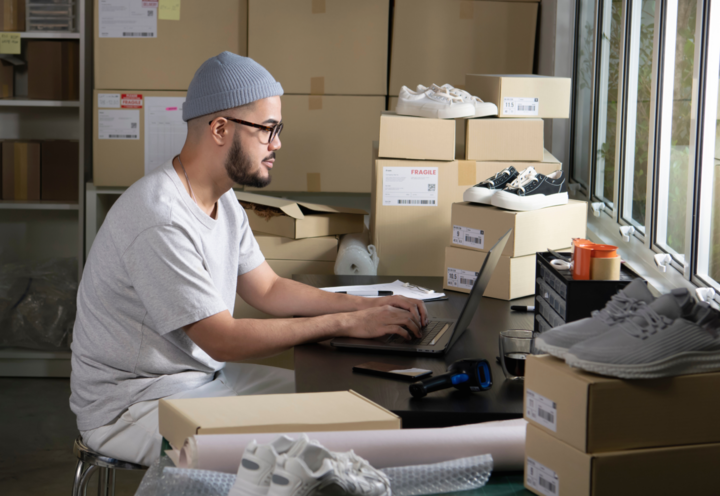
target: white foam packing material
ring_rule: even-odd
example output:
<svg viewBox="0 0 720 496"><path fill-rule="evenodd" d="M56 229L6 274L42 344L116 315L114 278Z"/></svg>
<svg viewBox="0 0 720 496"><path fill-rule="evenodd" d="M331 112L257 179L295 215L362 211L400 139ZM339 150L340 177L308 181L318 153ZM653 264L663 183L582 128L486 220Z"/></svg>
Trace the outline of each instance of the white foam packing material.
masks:
<svg viewBox="0 0 720 496"><path fill-rule="evenodd" d="M379 261L376 250L374 245L368 245L364 240L366 233L358 233L344 235L341 240L338 248L338 252L334 269L335 275L377 275L377 268Z"/></svg>
<svg viewBox="0 0 720 496"><path fill-rule="evenodd" d="M487 454L434 464L408 466L404 467L387 468L382 471L389 477L393 496L419 496L431 494L439 494L478 489L486 484L491 474L493 466L492 456Z"/></svg>

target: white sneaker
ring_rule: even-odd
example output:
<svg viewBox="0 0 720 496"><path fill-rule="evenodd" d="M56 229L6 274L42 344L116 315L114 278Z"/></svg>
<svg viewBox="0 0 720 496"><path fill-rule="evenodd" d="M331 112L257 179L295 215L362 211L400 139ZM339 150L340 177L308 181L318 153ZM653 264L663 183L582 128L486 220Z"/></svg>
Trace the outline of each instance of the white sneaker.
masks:
<svg viewBox="0 0 720 496"><path fill-rule="evenodd" d="M498 116L498 110L496 105L489 102L485 102L478 97L472 95L466 91L456 88L449 84L445 84L440 87L434 84L430 88L426 88L422 85L418 85L417 90L419 92L430 89L436 92L439 90L447 90L450 94L461 98L463 102L473 104L475 108L475 114L467 118L473 118L493 116Z"/></svg>
<svg viewBox="0 0 720 496"><path fill-rule="evenodd" d="M475 115L475 108L473 104L464 102L462 98L451 94L448 90L442 89L438 92L428 89L422 92L415 92L404 86L400 90L396 111L397 115L406 115L430 118L451 119L470 117Z"/></svg>
<svg viewBox="0 0 720 496"><path fill-rule="evenodd" d="M257 444L254 440L246 447L238 471L236 480L228 496L266 496L270 487L272 474L275 467L277 458L282 455L294 456L301 451L307 445L311 443L304 433L299 439L295 440L287 436L282 436L268 444Z"/></svg>
<svg viewBox="0 0 720 496"><path fill-rule="evenodd" d="M333 453L320 446L309 444L296 456L292 457L285 455L278 456L268 496L308 496L312 495L391 496L390 482L387 476L382 472L373 468L364 460L353 453Z"/></svg>

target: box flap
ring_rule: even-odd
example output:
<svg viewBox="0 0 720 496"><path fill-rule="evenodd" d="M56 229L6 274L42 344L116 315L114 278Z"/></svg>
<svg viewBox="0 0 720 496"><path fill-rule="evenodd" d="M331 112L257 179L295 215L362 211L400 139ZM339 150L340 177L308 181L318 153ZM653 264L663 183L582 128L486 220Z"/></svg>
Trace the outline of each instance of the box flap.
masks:
<svg viewBox="0 0 720 496"><path fill-rule="evenodd" d="M361 209L348 208L344 207L334 207L306 202L299 202L287 199L268 196L244 192L236 191L236 197L240 201L277 208L290 217L297 219L303 219L305 214L322 213L342 213L362 215L367 215L367 212ZM304 208L308 212L303 212Z"/></svg>

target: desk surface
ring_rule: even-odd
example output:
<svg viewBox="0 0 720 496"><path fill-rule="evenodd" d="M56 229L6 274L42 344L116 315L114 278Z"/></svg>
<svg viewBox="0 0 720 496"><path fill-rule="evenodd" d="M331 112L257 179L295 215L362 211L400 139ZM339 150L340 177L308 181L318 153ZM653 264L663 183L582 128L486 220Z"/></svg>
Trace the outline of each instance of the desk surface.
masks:
<svg viewBox="0 0 720 496"><path fill-rule="evenodd" d="M523 383L505 381L501 366L495 361L498 354L498 332L505 329L533 329L533 314L510 312L511 302L487 298L483 298L469 327L446 355L438 357L335 349L327 342L297 346L294 355L297 392L311 392L334 391L351 389L401 416L404 428L440 427L522 417L523 404ZM432 393L421 399L412 398L408 389L410 382L352 373L352 366L372 361L385 362L403 366L430 369L436 375L446 372L448 364L463 358L485 358L492 365L493 388L483 393L464 394L452 388ZM340 276L296 275L294 279L314 287L325 287L392 282L399 278L392 276ZM429 315L438 318L457 318L467 297L464 293L445 291L449 300L426 303ZM402 277L401 280L443 292L441 277ZM512 301L516 305L533 305L532 296Z"/></svg>

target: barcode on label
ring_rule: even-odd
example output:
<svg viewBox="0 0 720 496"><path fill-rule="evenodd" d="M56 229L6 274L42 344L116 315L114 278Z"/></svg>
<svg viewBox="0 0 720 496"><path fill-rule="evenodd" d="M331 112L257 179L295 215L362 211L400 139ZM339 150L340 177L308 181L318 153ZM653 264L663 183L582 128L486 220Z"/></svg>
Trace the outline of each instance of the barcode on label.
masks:
<svg viewBox="0 0 720 496"><path fill-rule="evenodd" d="M533 113L536 109L537 108L533 105L529 106L525 105L518 105L517 109L520 111L533 111Z"/></svg>
<svg viewBox="0 0 720 496"><path fill-rule="evenodd" d="M397 199L398 205L435 205L437 201L433 200L407 200Z"/></svg>
<svg viewBox="0 0 720 496"><path fill-rule="evenodd" d="M553 423L555 418L554 414L546 411L541 408L538 407L538 415L549 422Z"/></svg>
<svg viewBox="0 0 720 496"><path fill-rule="evenodd" d="M474 285L475 279L461 278L460 279L460 284L467 285Z"/></svg>
<svg viewBox="0 0 720 496"><path fill-rule="evenodd" d="M556 486L553 482L545 480L541 475L539 478L539 482L540 486L544 488L553 493L557 492L556 491Z"/></svg>
<svg viewBox="0 0 720 496"><path fill-rule="evenodd" d="M111 134L110 133L109 138L123 138L130 139L137 138L137 135L123 135L115 134Z"/></svg>
<svg viewBox="0 0 720 496"><path fill-rule="evenodd" d="M481 238L477 237L467 236L465 236L465 241L468 242L475 244L481 244L482 242Z"/></svg>
<svg viewBox="0 0 720 496"><path fill-rule="evenodd" d="M151 32L123 32L123 36L126 37L153 37L155 33Z"/></svg>

